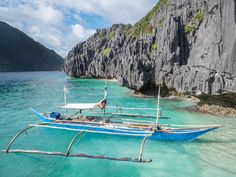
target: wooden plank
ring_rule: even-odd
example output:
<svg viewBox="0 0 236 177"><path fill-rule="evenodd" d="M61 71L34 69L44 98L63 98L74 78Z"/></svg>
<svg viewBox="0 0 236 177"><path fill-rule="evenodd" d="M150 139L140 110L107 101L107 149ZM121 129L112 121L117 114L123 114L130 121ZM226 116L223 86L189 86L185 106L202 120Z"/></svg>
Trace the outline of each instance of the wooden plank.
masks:
<svg viewBox="0 0 236 177"><path fill-rule="evenodd" d="M154 115L140 114L136 114L122 113L112 113L112 115L122 117L123 115L125 119L125 117L140 118L145 118L152 119L156 119L156 116ZM170 117L162 117L164 116L160 117L160 119L170 119ZM114 116L113 118L115 118Z"/></svg>
<svg viewBox="0 0 236 177"><path fill-rule="evenodd" d="M155 121L153 120L139 120L131 118L115 118L115 121L118 121L122 123L122 122L125 123L129 122L130 123L137 123L142 124L149 123L147 124L152 123Z"/></svg>
<svg viewBox="0 0 236 177"><path fill-rule="evenodd" d="M142 115L140 114L136 114L122 113L112 113L112 115L119 116L119 117L122 116L130 117L137 118L156 118L156 116L150 115L144 115L146 114Z"/></svg>
<svg viewBox="0 0 236 177"><path fill-rule="evenodd" d="M132 123L130 122L126 124L122 123L118 124L119 123L113 123L97 122L88 121L72 120L57 120L53 122L56 123L73 123L71 124L75 123L74 124L78 123L85 124L103 125L107 125L124 126L136 128L141 128L145 129L146 128L151 128L149 127L154 125L150 124L146 124L136 123Z"/></svg>

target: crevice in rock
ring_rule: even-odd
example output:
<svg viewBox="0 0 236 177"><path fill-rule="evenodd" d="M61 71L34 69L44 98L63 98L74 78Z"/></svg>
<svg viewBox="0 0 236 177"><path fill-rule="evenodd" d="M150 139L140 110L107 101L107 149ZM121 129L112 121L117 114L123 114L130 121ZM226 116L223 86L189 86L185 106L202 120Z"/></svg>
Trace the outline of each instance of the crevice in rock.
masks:
<svg viewBox="0 0 236 177"><path fill-rule="evenodd" d="M178 24L178 31L177 29L176 34L173 42L172 43L171 50L173 50L175 49L175 52L178 46L180 48L179 64L180 66L182 65L186 65L188 61L190 49L189 50L189 45L186 34L184 29L184 25L181 19L181 17L174 17L174 19ZM178 45L179 46L173 45L177 40Z"/></svg>
<svg viewBox="0 0 236 177"><path fill-rule="evenodd" d="M233 0L234 6L234 18L236 24L236 0Z"/></svg>
<svg viewBox="0 0 236 177"><path fill-rule="evenodd" d="M170 96L170 92L174 90L175 89L169 89L163 80L162 84L158 85L155 83L151 81L148 81L138 92L136 89L136 93L139 93L140 92L145 95L150 96L157 96L158 94L159 86L161 87L160 90L161 90L160 95L161 97L165 97Z"/></svg>

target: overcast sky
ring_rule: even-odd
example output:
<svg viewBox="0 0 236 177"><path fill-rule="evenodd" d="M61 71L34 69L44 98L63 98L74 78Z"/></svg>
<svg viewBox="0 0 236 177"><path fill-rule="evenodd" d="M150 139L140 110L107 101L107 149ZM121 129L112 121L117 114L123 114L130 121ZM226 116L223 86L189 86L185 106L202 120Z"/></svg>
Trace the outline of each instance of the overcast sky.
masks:
<svg viewBox="0 0 236 177"><path fill-rule="evenodd" d="M38 41L47 47L54 50L63 57L65 57L70 49L78 43L85 40L94 33L97 28L103 28L110 27L112 24L117 23L133 24L142 17L156 4L158 0L0 0L0 21L4 21L13 26L21 30L37 41Z"/></svg>

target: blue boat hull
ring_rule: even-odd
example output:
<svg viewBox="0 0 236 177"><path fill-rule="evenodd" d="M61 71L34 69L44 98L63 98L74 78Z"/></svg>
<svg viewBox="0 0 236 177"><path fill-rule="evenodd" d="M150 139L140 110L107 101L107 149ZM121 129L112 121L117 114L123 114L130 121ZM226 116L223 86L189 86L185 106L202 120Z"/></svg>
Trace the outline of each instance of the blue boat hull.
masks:
<svg viewBox="0 0 236 177"><path fill-rule="evenodd" d="M218 126L207 127L199 128L170 128L161 130L157 130L153 131L152 129L132 128L124 126L116 125L105 125L93 123L86 123L64 122L54 122L55 119L52 119L45 117L41 114L33 110L42 122L47 123L49 123L44 125L39 125L35 124L35 126L59 129L69 130L76 131L80 131L96 133L107 134L126 136L131 136L142 137L149 136L149 139L156 140L182 141L189 141L193 140L202 135L208 132L216 129L220 127Z"/></svg>
<svg viewBox="0 0 236 177"><path fill-rule="evenodd" d="M218 128L205 128L203 129L192 130L186 131L187 130L183 131L182 130L174 131L174 133L171 129L170 132L160 132L156 131L150 138L150 139L157 140L161 140L178 141L191 141L204 134Z"/></svg>

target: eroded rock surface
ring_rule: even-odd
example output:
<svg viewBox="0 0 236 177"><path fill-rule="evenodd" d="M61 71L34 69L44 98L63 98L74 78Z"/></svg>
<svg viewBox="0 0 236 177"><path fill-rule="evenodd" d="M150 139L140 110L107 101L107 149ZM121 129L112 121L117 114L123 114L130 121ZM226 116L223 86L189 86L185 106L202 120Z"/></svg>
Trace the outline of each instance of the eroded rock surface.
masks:
<svg viewBox="0 0 236 177"><path fill-rule="evenodd" d="M118 79L119 83L122 85L138 91L145 91L155 89L157 85L164 81L169 88L174 88L179 92L195 92L200 91L204 93L211 94L221 93L223 90L232 91L236 91L236 2L233 0L160 0L158 4L142 19L133 26L119 24L107 29L100 29L86 41L78 44L67 55L64 69L69 75L77 77L83 76L94 77L108 77Z"/></svg>

